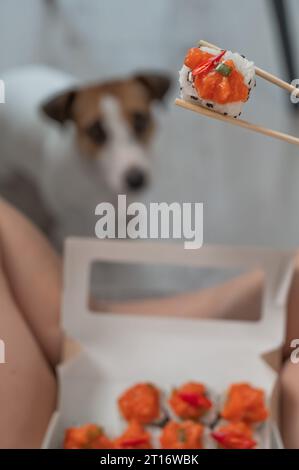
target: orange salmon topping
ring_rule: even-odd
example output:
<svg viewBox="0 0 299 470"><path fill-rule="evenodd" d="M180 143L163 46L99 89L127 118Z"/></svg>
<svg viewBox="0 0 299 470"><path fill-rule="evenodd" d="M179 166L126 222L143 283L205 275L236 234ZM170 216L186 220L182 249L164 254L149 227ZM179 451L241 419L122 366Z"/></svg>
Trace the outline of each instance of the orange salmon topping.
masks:
<svg viewBox="0 0 299 470"><path fill-rule="evenodd" d="M195 87L200 97L205 100L215 102L219 104L225 104L239 101L246 102L248 98L248 94L249 88L245 85L243 76L237 69L233 61L229 60L222 62L233 70L229 76L224 76L218 72L214 68L206 73L196 76L194 81ZM185 59L185 65L193 71L197 67L206 62L206 61L214 56L197 48L191 48L188 52Z"/></svg>
<svg viewBox="0 0 299 470"><path fill-rule="evenodd" d="M200 49L196 47L189 49L185 58L184 64L192 70L193 70L207 60L213 57L213 55L203 51Z"/></svg>
<svg viewBox="0 0 299 470"><path fill-rule="evenodd" d="M124 418L128 421L135 420L143 424L148 424L158 419L160 415L160 394L158 389L153 384L141 383L143 384L138 384L125 391L123 395L119 398L118 403L120 411Z"/></svg>
<svg viewBox="0 0 299 470"><path fill-rule="evenodd" d="M92 424L88 424L83 426L79 427L70 428L65 431L64 446L63 444L64 449L113 449L112 443L105 435L100 427L96 425Z"/></svg>
<svg viewBox="0 0 299 470"><path fill-rule="evenodd" d="M145 431L143 427L140 423L136 421L132 421L129 425L127 429L122 435L114 441L114 449L152 449L151 441L151 437L149 433Z"/></svg>
<svg viewBox="0 0 299 470"><path fill-rule="evenodd" d="M255 448L257 443L253 438L253 433L251 428L246 423L240 422L234 422L220 427L212 433L212 436L221 448L228 449L251 449Z"/></svg>
<svg viewBox="0 0 299 470"><path fill-rule="evenodd" d="M227 399L221 414L223 418L229 421L243 421L250 424L255 423L262 422L266 420L268 416L268 411L265 406L265 402L264 391L253 387L245 383L241 383L232 385L229 390Z"/></svg>
<svg viewBox="0 0 299 470"><path fill-rule="evenodd" d="M202 441L203 433L204 429L202 425L198 423L194 423L193 421L186 421L181 423L170 421L164 428L160 436L160 443L162 449L199 449L203 448Z"/></svg>
<svg viewBox="0 0 299 470"><path fill-rule="evenodd" d="M197 419L206 413L212 406L211 401L207 398L205 386L201 383L189 382L177 389L173 390L169 400L169 404L172 409L177 416L183 419Z"/></svg>

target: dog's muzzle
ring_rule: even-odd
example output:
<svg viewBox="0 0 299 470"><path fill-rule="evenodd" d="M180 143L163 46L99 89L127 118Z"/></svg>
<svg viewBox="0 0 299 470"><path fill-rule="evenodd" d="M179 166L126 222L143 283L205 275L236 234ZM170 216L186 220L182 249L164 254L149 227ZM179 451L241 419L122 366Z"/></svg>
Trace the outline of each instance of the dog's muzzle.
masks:
<svg viewBox="0 0 299 470"><path fill-rule="evenodd" d="M125 178L126 185L128 190L131 191L138 191L144 189L145 185L146 187L148 183L148 176L145 171L139 168L135 167L134 167L127 171Z"/></svg>

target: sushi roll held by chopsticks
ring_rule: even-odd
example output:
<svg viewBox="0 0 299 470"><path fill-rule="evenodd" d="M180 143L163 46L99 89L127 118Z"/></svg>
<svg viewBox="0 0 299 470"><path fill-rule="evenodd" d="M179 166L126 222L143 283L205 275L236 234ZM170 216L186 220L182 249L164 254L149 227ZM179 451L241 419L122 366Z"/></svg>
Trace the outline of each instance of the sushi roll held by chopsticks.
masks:
<svg viewBox="0 0 299 470"><path fill-rule="evenodd" d="M240 54L222 49L201 39L198 47L193 47L187 53L179 76L181 97L175 100L175 105L206 117L231 124L253 132L284 141L292 144L299 145L299 138L282 132L240 119L243 108L256 84L256 76L286 91L295 97L299 98L299 89L294 85L286 82L267 71L260 68Z"/></svg>
<svg viewBox="0 0 299 470"><path fill-rule="evenodd" d="M224 115L237 118L241 115L244 104L248 101L251 91L256 84L254 63L249 61L238 53L202 46L190 48L185 58L183 67L180 72L180 84L181 98L186 101L208 108Z"/></svg>

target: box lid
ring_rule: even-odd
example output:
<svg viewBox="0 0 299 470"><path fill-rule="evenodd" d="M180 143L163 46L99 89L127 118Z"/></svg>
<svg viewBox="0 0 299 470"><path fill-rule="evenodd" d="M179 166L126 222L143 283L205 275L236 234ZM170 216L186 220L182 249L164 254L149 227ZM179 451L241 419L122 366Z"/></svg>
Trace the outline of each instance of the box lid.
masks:
<svg viewBox="0 0 299 470"><path fill-rule="evenodd" d="M290 251L277 251L258 248L239 248L215 246L206 246L196 251L184 249L183 244L152 243L139 241L115 241L73 238L66 241L64 274L63 323L64 330L72 337L82 343L99 345L99 340L102 348L116 343L126 345L137 345L140 337L150 342L158 335L170 335L185 337L196 344L211 337L222 342L234 341L255 349L258 354L280 346L284 338L285 326L285 302L293 270L292 259L294 254ZM132 315L102 313L97 315L89 311L88 302L91 264L96 261L115 263L136 263L176 265L199 267L261 269L265 272L266 280L261 319L255 322L216 320L205 320L177 318L157 318Z"/></svg>

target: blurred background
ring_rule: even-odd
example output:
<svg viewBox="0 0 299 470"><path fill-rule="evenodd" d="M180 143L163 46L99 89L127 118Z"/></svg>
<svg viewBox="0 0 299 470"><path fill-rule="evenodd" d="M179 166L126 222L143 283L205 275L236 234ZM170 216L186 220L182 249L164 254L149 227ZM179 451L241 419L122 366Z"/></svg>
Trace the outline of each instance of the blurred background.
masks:
<svg viewBox="0 0 299 470"><path fill-rule="evenodd" d="M0 31L0 74L14 67L34 63L45 63L73 74L83 79L100 79L123 75L139 69L157 69L171 73L175 85L160 118L160 128L155 140L155 172L151 187L138 198L144 202L159 201L204 202L204 243L251 244L279 247L297 247L299 243L298 209L299 205L299 148L219 123L210 121L174 107L173 100L178 92L176 81L186 50L202 38L226 48L240 51L259 66L289 80L289 74L297 72L298 17L296 0L252 0L246 3L235 0L152 0L148 2L135 0L1 0ZM258 80L258 86L246 108L245 119L290 133L299 134L298 113L292 109L288 95L273 86ZM4 179L0 181L0 193L16 203L47 231L42 211L38 211L36 194L16 181L13 186ZM274 6L283 2L289 11L287 28L291 38L294 71L288 72L286 65L287 52L284 48ZM94 227L84 227L84 233L93 235Z"/></svg>

